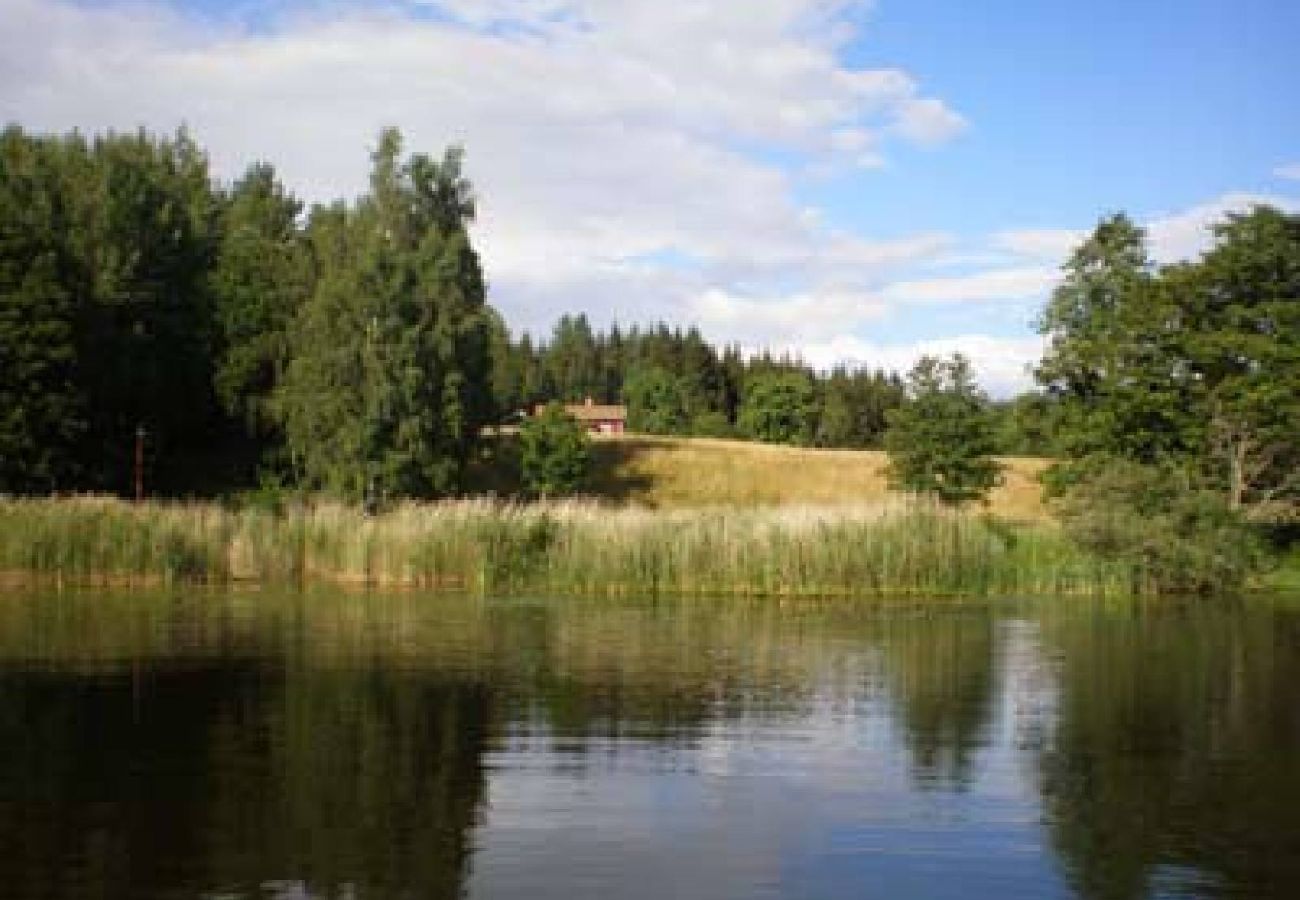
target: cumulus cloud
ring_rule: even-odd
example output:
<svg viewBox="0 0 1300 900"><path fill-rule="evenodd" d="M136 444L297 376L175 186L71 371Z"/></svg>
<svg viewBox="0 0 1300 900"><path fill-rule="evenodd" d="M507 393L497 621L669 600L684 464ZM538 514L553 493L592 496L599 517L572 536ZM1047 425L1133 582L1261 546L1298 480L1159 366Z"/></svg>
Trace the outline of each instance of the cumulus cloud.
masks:
<svg viewBox="0 0 1300 900"><path fill-rule="evenodd" d="M1049 267L1020 267L1016 268L996 268L967 275L933 279L896 281L889 284L881 291L881 298L891 304L921 304L1008 301L1031 299L1043 296L1059 280L1059 270Z"/></svg>
<svg viewBox="0 0 1300 900"><path fill-rule="evenodd" d="M1274 169L1273 173L1276 177L1289 180L1300 180L1300 162L1296 162L1279 166Z"/></svg>
<svg viewBox="0 0 1300 900"><path fill-rule="evenodd" d="M1211 227L1231 213L1245 213L1257 205L1271 205L1289 212L1300 211L1300 201L1288 197L1245 193L1229 193L1180 212L1157 216L1143 223L1147 229L1149 246L1153 258L1160 263L1171 263L1195 258L1211 246L1213 237Z"/></svg>
<svg viewBox="0 0 1300 900"><path fill-rule="evenodd" d="M703 331L719 340L758 347L770 343L774 335L780 335L790 347L831 339L864 323L879 318L885 310L879 299L866 294L829 292L796 294L772 298L739 296L714 287L693 298L685 310L693 322L698 323Z"/></svg>
<svg viewBox="0 0 1300 900"><path fill-rule="evenodd" d="M1019 367L1036 353L1036 339L980 336L977 330L1007 331L1008 311L1047 295L1060 263L1085 232L1071 229L1025 229L964 238L930 231L882 239L830 226L797 200L797 178L820 167L840 172L881 166L900 145L936 146L964 131L966 120L901 68L854 68L842 52L866 3L849 0L767 0L672 3L659 0L390 0L372 5L306 0L196 19L160 2L88 3L71 0L3 0L0 4L0 118L37 130L172 129L185 122L210 153L216 174L232 179L254 158L272 161L294 190L311 201L354 195L365 188L368 148L383 125L399 124L411 148L435 151L452 142L466 145L468 170L481 198L476 234L495 303L515 327L545 332L561 312L586 311L596 323L668 321L699 325L715 340L797 352L818 365L847 360L905 368L922 352L967 349L991 388L1020 384ZM1195 254L1209 240L1206 226L1227 211L1266 201L1295 210L1293 201L1230 193L1183 212L1148 220L1153 250L1162 261ZM931 333L948 326L958 337L904 344L872 343L861 333L886 333L923 306Z"/></svg>
<svg viewBox="0 0 1300 900"><path fill-rule="evenodd" d="M773 162L774 155L852 166L878 165L896 143L941 143L962 130L964 120L902 70L851 68L839 53L864 5L843 0L753 0L740 11L732 3L665 3L658 0L434 0L377 4L291 3L250 26L234 14L196 21L158 3L86 4L65 0L7 0L0 8L0 116L36 129L172 129L184 121L210 152L215 172L232 179L253 159L269 159L297 192L314 201L354 195L365 188L367 148L383 125L400 124L413 149L463 143L481 203L476 235L496 302L511 320L537 327L543 311L587 309L596 319L683 312L704 293L844 295L942 247L946 237L927 233L884 242L828 228L795 201L790 167ZM690 257L692 272L646 260Z"/></svg>
<svg viewBox="0 0 1300 900"><path fill-rule="evenodd" d="M1146 230L1150 254L1157 263L1164 264L1195 259L1212 245L1213 237L1212 227L1230 214L1248 212L1255 206L1268 205L1290 212L1300 211L1300 200L1288 196L1237 192L1230 192L1177 212L1153 214L1137 218L1137 222ZM992 236L990 243L996 249L1027 258L1064 262L1078 245L1091 233L1085 229L1026 229L1001 231Z"/></svg>
<svg viewBox="0 0 1300 900"><path fill-rule="evenodd" d="M1072 229L1020 229L1002 231L994 234L990 242L993 248L1011 253L1018 256L1055 261L1063 261L1087 236L1087 231Z"/></svg>
<svg viewBox="0 0 1300 900"><path fill-rule="evenodd" d="M995 398L1008 398L1032 387L1031 366L1041 358L1044 347L1043 339L1035 336L1015 337L999 337L982 334L961 334L953 336L899 343L878 342L851 335L840 335L825 341L787 344L776 348L800 355L807 362L820 368L830 368L836 365L861 366L904 373L924 355L946 356L960 352L969 358L980 384Z"/></svg>

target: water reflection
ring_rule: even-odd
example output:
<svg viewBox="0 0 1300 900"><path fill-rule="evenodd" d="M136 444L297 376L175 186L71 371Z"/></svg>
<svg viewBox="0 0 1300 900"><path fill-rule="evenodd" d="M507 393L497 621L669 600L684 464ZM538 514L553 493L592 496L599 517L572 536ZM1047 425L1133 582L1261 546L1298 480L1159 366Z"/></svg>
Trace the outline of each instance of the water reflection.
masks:
<svg viewBox="0 0 1300 900"><path fill-rule="evenodd" d="M255 595L0 597L0 894L6 897L237 898L539 897L1292 896L1300 886L1300 703L1300 616L1266 606L1235 610L1030 604L775 605L770 603L629 603L326 595L294 598Z"/></svg>
<svg viewBox="0 0 1300 900"><path fill-rule="evenodd" d="M1300 889L1300 625L1295 614L1265 610L1168 609L1135 609L1125 614L1081 614L1049 618L1043 630L1058 660L1059 710L1055 731L1041 758L1043 799L1054 844L1082 897L1133 898L1151 895L1231 897L1296 896Z"/></svg>
<svg viewBox="0 0 1300 900"><path fill-rule="evenodd" d="M879 635L892 695L913 759L914 774L922 786L936 783L958 788L969 784L974 754L987 743L987 734L996 686L997 664L996 621L993 609L985 606L965 606L939 611L922 610L886 620Z"/></svg>

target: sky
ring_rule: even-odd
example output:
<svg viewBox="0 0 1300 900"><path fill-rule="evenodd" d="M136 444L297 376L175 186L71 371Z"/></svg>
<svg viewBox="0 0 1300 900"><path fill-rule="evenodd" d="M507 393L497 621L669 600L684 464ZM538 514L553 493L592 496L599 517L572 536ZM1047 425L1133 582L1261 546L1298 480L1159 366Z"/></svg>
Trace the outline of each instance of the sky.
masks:
<svg viewBox="0 0 1300 900"><path fill-rule="evenodd" d="M34 131L189 128L223 181L235 180L252 161L270 161L291 190L309 202L355 197L365 189L370 153L381 127L399 126L409 151L434 154L460 143L479 202L474 232L494 303L514 330L545 336L561 313L585 312L595 325L665 322L697 327L714 342L798 354L812 364L905 368L923 353L967 352L986 388L1001 397L1025 388L1042 345L1033 325L1069 251L1101 216L1124 210L1148 229L1152 254L1160 263L1193 258L1207 246L1209 223L1260 202L1300 212L1299 4L1288 0L1094 0L1090 3L970 0L308 0L0 0L0 120Z"/></svg>

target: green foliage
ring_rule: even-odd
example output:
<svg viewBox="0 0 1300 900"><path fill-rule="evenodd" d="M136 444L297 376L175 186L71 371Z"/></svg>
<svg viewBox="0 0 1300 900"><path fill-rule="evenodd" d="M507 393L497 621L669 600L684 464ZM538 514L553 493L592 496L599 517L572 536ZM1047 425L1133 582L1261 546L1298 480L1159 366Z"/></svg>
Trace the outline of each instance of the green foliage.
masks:
<svg viewBox="0 0 1300 900"><path fill-rule="evenodd" d="M10 127L0 142L0 393L5 408L0 425L0 479L8 489L26 491L96 487L123 490L129 487L134 434L140 424L148 428L151 474L175 479L184 471L184 456L206 446L217 418L211 376L214 323L208 279L215 247L217 210L204 155L183 130L173 138L110 134L88 143L82 136L32 137Z"/></svg>
<svg viewBox="0 0 1300 900"><path fill-rule="evenodd" d="M635 370L628 375L623 388L623 396L627 405L627 428L634 432L650 434L675 435L685 433L688 421L682 387L678 379L662 368L652 367Z"/></svg>
<svg viewBox="0 0 1300 900"><path fill-rule="evenodd" d="M17 128L8 128L0 136L0 492L47 491L70 486L80 473L77 442L87 426L86 394L77 383L76 299L63 271L69 263L67 199L60 189L55 147L25 138Z"/></svg>
<svg viewBox="0 0 1300 900"><path fill-rule="evenodd" d="M470 185L461 174L461 152L452 148L437 162L420 153L400 163L400 135L388 129L374 155L370 193L350 209L339 205L314 211L309 230L318 271L314 293L300 311L294 327L290 361L277 392L276 406L294 464L307 483L344 496L359 497L374 484L390 496L430 496L454 491L481 428L491 415L489 328L481 269L465 229L474 209Z"/></svg>
<svg viewBox="0 0 1300 900"><path fill-rule="evenodd" d="M812 382L806 375L796 372L784 373L772 372L759 375L746 385L744 398L738 415L737 428L743 434L751 438L770 443L805 445L812 444L816 413L816 396Z"/></svg>
<svg viewBox="0 0 1300 900"><path fill-rule="evenodd" d="M968 361L958 353L947 359L924 356L908 374L908 403L890 413L885 443L890 459L888 475L893 488L933 497L952 507L983 498L1000 482L1001 465L992 457L996 449L996 437L987 399L975 383Z"/></svg>
<svg viewBox="0 0 1300 900"><path fill-rule="evenodd" d="M1065 280L1054 294L1040 325L1051 343L1037 375L1056 405L1056 423L1062 451L1075 460L1102 453L1149 465L1174 461L1193 474L1196 483L1220 490L1230 505L1257 521L1283 521L1300 516L1300 397L1300 218L1261 206L1246 215L1233 215L1215 228L1215 245L1200 260L1155 271L1145 254L1143 233L1122 215L1103 221L1067 263Z"/></svg>
<svg viewBox="0 0 1300 900"><path fill-rule="evenodd" d="M550 393L548 399L557 399L570 402L581 402L588 397L605 397L600 354L590 325L585 315L579 314L575 316L563 315L555 326L550 347L543 363L547 382L546 386Z"/></svg>
<svg viewBox="0 0 1300 900"><path fill-rule="evenodd" d="M822 396L816 432L816 444L823 447L874 448L881 446L888 425L887 412L903 404L904 392L902 383L897 376L862 370L851 371L836 367L822 383Z"/></svg>
<svg viewBox="0 0 1300 900"><path fill-rule="evenodd" d="M1064 489L1056 507L1068 535L1087 551L1126 566L1135 593L1211 593L1238 589L1261 561L1262 546L1237 511L1232 510L1220 493L1192 486L1186 474L1168 466L1145 465L1121 458L1096 456L1075 468L1075 481Z"/></svg>
<svg viewBox="0 0 1300 900"><path fill-rule="evenodd" d="M705 411L696 416L692 421L690 426L691 434L696 437L725 438L734 437L734 432L724 413L717 411Z"/></svg>
<svg viewBox="0 0 1300 900"><path fill-rule="evenodd" d="M526 492L534 496L548 497L561 496L573 493L581 486L590 466L589 436L583 426L567 414L559 403L547 404L541 414L526 420L520 430L520 460L522 484Z"/></svg>
<svg viewBox="0 0 1300 900"><path fill-rule="evenodd" d="M886 425L885 413L903 401L899 377L874 370L838 368L825 375L790 357L775 358L766 353L745 358L736 347L713 347L694 329L671 328L663 323L647 328L593 330L585 315L565 316L558 321L548 343L535 344L527 333L513 340L503 328L493 336L493 383L503 411L525 409L556 399L579 403L589 397L601 403L626 402L629 406L629 429L642 433L726 437L744 433L739 426L741 399L750 383L772 375L798 375L814 386L810 428L802 428L799 443L838 447L879 447Z"/></svg>
<svg viewBox="0 0 1300 900"><path fill-rule="evenodd" d="M288 360L290 323L311 290L308 251L296 224L303 205L286 192L269 164L255 164L230 190L223 207L221 241L211 279L219 328L219 353L214 372L215 387L223 406L255 432L264 431L270 423L268 400Z"/></svg>
<svg viewBox="0 0 1300 900"><path fill-rule="evenodd" d="M1161 290L1146 252L1144 232L1121 214L1102 221L1066 264L1064 281L1054 292L1039 324L1050 341L1036 376L1050 394L1061 401L1060 436L1062 450L1072 457L1107 451L1150 464L1163 455L1185 451L1195 440L1188 402L1191 385L1185 368L1175 366L1181 322L1171 309L1169 292Z"/></svg>
<svg viewBox="0 0 1300 900"><path fill-rule="evenodd" d="M1189 324L1186 340L1187 354L1202 394L1198 406L1206 432L1207 472L1226 494L1229 504L1261 522L1300 521L1300 354L1300 217L1261 207L1246 215L1233 215L1215 228L1216 244L1197 266L1179 270L1180 296Z"/></svg>
<svg viewBox="0 0 1300 900"><path fill-rule="evenodd" d="M1043 393L1029 392L1007 401L995 404L992 408L997 434L997 444L1000 454L1012 456L1050 457L1059 454L1056 433L1059 414L1057 399Z"/></svg>

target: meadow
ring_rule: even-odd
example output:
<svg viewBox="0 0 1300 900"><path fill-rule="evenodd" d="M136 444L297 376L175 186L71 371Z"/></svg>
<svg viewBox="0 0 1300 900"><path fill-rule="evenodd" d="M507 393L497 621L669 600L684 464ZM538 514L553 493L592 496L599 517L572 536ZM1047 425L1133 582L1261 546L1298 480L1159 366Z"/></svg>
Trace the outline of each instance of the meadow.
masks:
<svg viewBox="0 0 1300 900"><path fill-rule="evenodd" d="M629 435L600 437L593 441L590 489L593 496L660 509L704 508L711 507L748 508L792 505L840 507L899 503L899 497L888 490L886 478L887 455L881 451L807 448L736 440ZM1051 461L1034 457L1003 457L1004 483L991 493L987 513L1015 522L1043 522L1051 519L1042 501L1038 476Z"/></svg>

